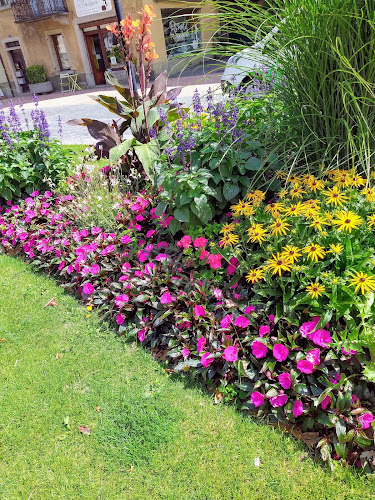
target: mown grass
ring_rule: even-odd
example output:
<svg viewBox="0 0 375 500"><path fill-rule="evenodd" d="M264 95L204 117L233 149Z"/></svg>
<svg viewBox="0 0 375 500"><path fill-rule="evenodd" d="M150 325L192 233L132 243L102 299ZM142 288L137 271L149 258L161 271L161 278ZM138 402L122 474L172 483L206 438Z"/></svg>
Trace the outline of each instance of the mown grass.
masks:
<svg viewBox="0 0 375 500"><path fill-rule="evenodd" d="M83 157L88 153L84 151L88 146L89 145L75 144L72 144L68 145L61 145L62 150L67 152L68 151L72 151L76 155L74 158L74 164L77 165L81 164L83 160ZM109 164L109 160L104 158L101 158L95 162L95 165L98 165L100 168ZM88 162L91 163L93 162Z"/></svg>
<svg viewBox="0 0 375 500"><path fill-rule="evenodd" d="M172 376L143 349L119 339L91 313L49 279L35 273L24 263L13 258L0 256L0 337L7 340L0 342L0 498L5 500L24 499L42 500L63 499L169 499L173 500L260 499L374 499L375 486L373 480L340 468L332 474L326 467L312 461L304 446L263 423L255 422L225 405L213 406L211 397L204 394L190 379ZM80 434L78 425L91 426L91 435ZM56 297L57 307L43 307L52 297ZM254 460L260 458L260 467L255 467Z"/></svg>

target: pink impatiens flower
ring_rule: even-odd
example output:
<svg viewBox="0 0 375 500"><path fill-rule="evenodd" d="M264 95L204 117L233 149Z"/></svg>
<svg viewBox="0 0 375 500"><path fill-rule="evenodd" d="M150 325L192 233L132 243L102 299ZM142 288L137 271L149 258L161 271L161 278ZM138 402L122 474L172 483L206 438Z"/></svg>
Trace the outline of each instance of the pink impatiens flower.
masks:
<svg viewBox="0 0 375 500"><path fill-rule="evenodd" d="M313 364L315 366L319 365L320 363L320 351L317 347L316 349L310 350L306 355L306 360Z"/></svg>
<svg viewBox="0 0 375 500"><path fill-rule="evenodd" d="M95 264L90 268L90 273L93 275L95 275L99 273L100 269L99 265Z"/></svg>
<svg viewBox="0 0 375 500"><path fill-rule="evenodd" d="M228 315L227 315L221 320L220 324L222 329L226 329L230 326L232 319L232 315L230 314Z"/></svg>
<svg viewBox="0 0 375 500"><path fill-rule="evenodd" d="M238 357L238 352L236 347L232 346L228 346L224 351L223 356L224 359L229 362L233 362L237 361Z"/></svg>
<svg viewBox="0 0 375 500"><path fill-rule="evenodd" d="M296 418L302 414L303 412L303 405L301 401L300 400L296 400L293 405L292 409L294 417Z"/></svg>
<svg viewBox="0 0 375 500"><path fill-rule="evenodd" d="M125 294L121 294L123 295L120 295L115 298L115 302L116 306L120 308L124 306L125 304L129 302L129 296Z"/></svg>
<svg viewBox="0 0 375 500"><path fill-rule="evenodd" d="M362 424L362 428L365 429L369 428L374 420L374 418L372 414L370 413L364 413L359 417L360 421Z"/></svg>
<svg viewBox="0 0 375 500"><path fill-rule="evenodd" d="M146 333L145 329L141 329L138 333L138 338L140 342L143 342L145 338L145 333Z"/></svg>
<svg viewBox="0 0 375 500"><path fill-rule="evenodd" d="M121 243L123 244L127 244L131 242L132 240L130 236L128 235L123 235L121 238Z"/></svg>
<svg viewBox="0 0 375 500"><path fill-rule="evenodd" d="M280 393L279 395L272 397L269 398L271 405L275 408L280 407L285 405L288 399L288 397L286 394Z"/></svg>
<svg viewBox="0 0 375 500"><path fill-rule="evenodd" d="M304 323L300 326L299 331L303 337L306 337L314 331L321 318L319 317L313 317L313 319L311 321L307 322Z"/></svg>
<svg viewBox="0 0 375 500"><path fill-rule="evenodd" d="M223 298L223 294L221 289L217 288L214 288L213 293L215 297L217 300L221 300Z"/></svg>
<svg viewBox="0 0 375 500"><path fill-rule="evenodd" d="M297 368L300 372L308 374L311 374L314 370L314 366L311 362L304 359L303 359L297 362Z"/></svg>
<svg viewBox="0 0 375 500"><path fill-rule="evenodd" d="M217 269L221 268L221 262L222 256L219 254L210 254L208 257L208 262L212 270L213 269Z"/></svg>
<svg viewBox="0 0 375 500"><path fill-rule="evenodd" d="M243 316L238 316L234 321L234 325L237 326L241 328L246 328L248 327L250 323L249 319Z"/></svg>
<svg viewBox="0 0 375 500"><path fill-rule="evenodd" d="M91 295L95 290L94 286L89 283L84 283L83 288L83 292L88 295Z"/></svg>
<svg viewBox="0 0 375 500"><path fill-rule="evenodd" d="M208 241L206 238L202 237L198 237L197 239L196 237L193 243L193 244L195 248L204 248L206 245Z"/></svg>
<svg viewBox="0 0 375 500"><path fill-rule="evenodd" d="M206 314L205 308L203 306L197 305L194 308L194 316L198 318L198 317L203 316Z"/></svg>
<svg viewBox="0 0 375 500"><path fill-rule="evenodd" d="M347 350L344 349L344 346L342 346L341 351L344 355L353 355L357 353L357 351L355 350L350 349L350 348Z"/></svg>
<svg viewBox="0 0 375 500"><path fill-rule="evenodd" d="M275 344L273 348L273 355L277 360L281 362L285 360L287 357L289 353L289 350L283 345L279 343L277 344Z"/></svg>
<svg viewBox="0 0 375 500"><path fill-rule="evenodd" d="M211 357L211 353L205 352L207 353L203 353L203 354L200 361L201 361L201 364L205 367L207 367L215 360Z"/></svg>
<svg viewBox="0 0 375 500"><path fill-rule="evenodd" d="M324 329L318 329L308 335L308 338L317 345L321 346L322 347L326 347L331 343L332 339L330 335L330 332Z"/></svg>
<svg viewBox="0 0 375 500"><path fill-rule="evenodd" d="M121 314L117 314L119 315L116 315L116 321L118 325L120 325L124 323L125 319L125 315Z"/></svg>
<svg viewBox="0 0 375 500"><path fill-rule="evenodd" d="M330 396L329 395L325 396L325 397L321 403L321 407L324 409L326 409L329 404L330 404L332 400Z"/></svg>
<svg viewBox="0 0 375 500"><path fill-rule="evenodd" d="M161 304L168 304L172 302L172 298L170 292L167 291L161 295L160 300Z"/></svg>
<svg viewBox="0 0 375 500"><path fill-rule="evenodd" d="M192 242L191 236L185 235L176 243L178 247L182 248L187 249L189 248Z"/></svg>
<svg viewBox="0 0 375 500"><path fill-rule="evenodd" d="M251 346L252 352L253 355L258 359L265 357L267 353L268 349L266 345L259 341L254 341Z"/></svg>
<svg viewBox="0 0 375 500"><path fill-rule="evenodd" d="M198 339L197 344L197 352L199 353L203 351L205 347L206 343L206 339L202 336Z"/></svg>
<svg viewBox="0 0 375 500"><path fill-rule="evenodd" d="M245 315L246 314L250 314L250 313L255 311L255 307L251 305L247 306L244 310Z"/></svg>
<svg viewBox="0 0 375 500"><path fill-rule="evenodd" d="M251 394L250 399L251 397L251 403L256 407L258 407L264 404L264 399L265 401L264 395L257 391L255 391Z"/></svg>
<svg viewBox="0 0 375 500"><path fill-rule="evenodd" d="M186 359L187 358L189 357L190 353L189 349L187 348L183 348L181 351L182 356Z"/></svg>
<svg viewBox="0 0 375 500"><path fill-rule="evenodd" d="M259 332L259 336L262 337L270 333L270 328L271 327L262 325L261 327L260 325Z"/></svg>
<svg viewBox="0 0 375 500"><path fill-rule="evenodd" d="M280 384L284 389L289 389L291 385L292 380L291 377L289 373L283 372L285 373L280 374L278 377Z"/></svg>

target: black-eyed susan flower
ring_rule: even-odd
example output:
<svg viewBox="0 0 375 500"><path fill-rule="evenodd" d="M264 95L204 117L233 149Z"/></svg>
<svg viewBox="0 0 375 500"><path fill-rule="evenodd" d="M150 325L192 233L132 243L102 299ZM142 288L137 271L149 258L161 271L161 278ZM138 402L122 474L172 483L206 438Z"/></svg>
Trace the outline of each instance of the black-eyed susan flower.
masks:
<svg viewBox="0 0 375 500"><path fill-rule="evenodd" d="M281 170L276 170L275 173L277 179L281 180L285 180L287 177L287 173Z"/></svg>
<svg viewBox="0 0 375 500"><path fill-rule="evenodd" d="M315 298L317 298L322 295L325 291L325 286L318 283L310 283L306 288L307 293L314 299Z"/></svg>
<svg viewBox="0 0 375 500"><path fill-rule="evenodd" d="M342 206L348 201L348 197L344 195L336 185L331 189L332 188L327 188L327 191L323 191L326 196L326 203L331 205L331 204L335 206Z"/></svg>
<svg viewBox="0 0 375 500"><path fill-rule="evenodd" d="M292 199L297 198L301 199L306 192L301 187L299 183L295 183L293 186L293 187L289 192L289 193L292 198Z"/></svg>
<svg viewBox="0 0 375 500"><path fill-rule="evenodd" d="M319 259L323 259L326 253L324 249L321 245L312 243L303 249L303 253L307 253L307 257L312 260L317 262Z"/></svg>
<svg viewBox="0 0 375 500"><path fill-rule="evenodd" d="M343 231L347 231L351 233L353 229L357 229L363 223L363 219L359 216L354 213L355 212L342 210L336 214L337 219L333 220L332 223L336 225L338 230Z"/></svg>
<svg viewBox="0 0 375 500"><path fill-rule="evenodd" d="M306 181L306 185L309 190L315 193L315 192L320 191L324 188L325 184L325 182L326 181L317 179L313 176L309 176L307 180Z"/></svg>
<svg viewBox="0 0 375 500"><path fill-rule="evenodd" d="M285 209L284 214L287 216L297 216L304 215L306 208L304 204L304 203L299 202L295 204L292 204L288 207Z"/></svg>
<svg viewBox="0 0 375 500"><path fill-rule="evenodd" d="M349 286L355 286L355 292L361 291L362 294L375 290L375 281L374 276L365 274L366 273L354 271L354 273L351 273L352 279L351 277Z"/></svg>
<svg viewBox="0 0 375 500"><path fill-rule="evenodd" d="M261 280L264 279L264 273L263 269L258 268L256 269L249 269L248 273L246 275L246 280L247 282L251 282L252 284L256 283Z"/></svg>
<svg viewBox="0 0 375 500"><path fill-rule="evenodd" d="M282 250L281 256L287 259L289 259L292 264L293 264L298 261L298 260L302 255L301 249L295 246L290 245L286 245L288 246L283 247L283 252Z"/></svg>
<svg viewBox="0 0 375 500"><path fill-rule="evenodd" d="M233 223L227 223L223 225L220 231L220 233L225 234L229 233L233 231L235 227L235 224Z"/></svg>
<svg viewBox="0 0 375 500"><path fill-rule="evenodd" d="M224 246L224 248L228 246L232 246L238 242L239 240L239 236L235 234L231 233L226 233L220 241L219 244L221 247Z"/></svg>
<svg viewBox="0 0 375 500"><path fill-rule="evenodd" d="M236 216L240 215L244 215L245 211L248 210L251 205L249 202L246 202L242 200L239 200L237 204L230 207L233 215Z"/></svg>
<svg viewBox="0 0 375 500"><path fill-rule="evenodd" d="M263 224L255 224L247 230L248 236L249 234L248 242L256 243L261 243L266 240L266 235L267 231L263 226Z"/></svg>
<svg viewBox="0 0 375 500"><path fill-rule="evenodd" d="M366 196L366 200L367 202L371 202L375 201L375 192L374 188L368 187L361 191L361 195L362 194Z"/></svg>
<svg viewBox="0 0 375 500"><path fill-rule="evenodd" d="M279 236L287 234L288 230L289 230L290 224L285 221L285 220L280 218L276 218L274 222L270 225L271 233L273 235Z"/></svg>
<svg viewBox="0 0 375 500"><path fill-rule="evenodd" d="M265 213L272 213L270 214L274 217L278 217L280 214L280 213L284 208L284 203L276 202L274 203L270 203L265 206L265 210L264 208Z"/></svg>
<svg viewBox="0 0 375 500"><path fill-rule="evenodd" d="M332 253L337 254L337 255L341 254L344 248L342 244L329 244L330 248L329 252Z"/></svg>
<svg viewBox="0 0 375 500"><path fill-rule="evenodd" d="M313 217L313 219L310 225L311 228L312 226L315 230L322 231L323 231L323 226L325 225L329 225L329 222L322 216L318 216L320 215Z"/></svg>
<svg viewBox="0 0 375 500"><path fill-rule="evenodd" d="M358 175L353 175L351 179L351 185L358 188L366 185L366 179Z"/></svg>
<svg viewBox="0 0 375 500"><path fill-rule="evenodd" d="M368 226L370 227L374 227L375 225L375 214L370 215L366 216L368 217Z"/></svg>
<svg viewBox="0 0 375 500"><path fill-rule="evenodd" d="M288 193L289 192L285 189L281 189L279 193L279 197L280 199L284 199Z"/></svg>
<svg viewBox="0 0 375 500"><path fill-rule="evenodd" d="M291 270L291 262L288 258L284 257L278 252L277 253L272 255L272 259L269 259L264 267L265 270L270 270L274 274L279 274L280 277L283 271L287 271L287 272Z"/></svg>

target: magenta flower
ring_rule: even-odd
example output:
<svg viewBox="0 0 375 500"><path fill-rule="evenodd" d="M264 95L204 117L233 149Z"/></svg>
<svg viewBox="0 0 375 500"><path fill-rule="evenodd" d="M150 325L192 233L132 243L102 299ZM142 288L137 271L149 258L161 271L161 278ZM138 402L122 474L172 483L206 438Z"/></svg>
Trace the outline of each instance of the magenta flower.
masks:
<svg viewBox="0 0 375 500"><path fill-rule="evenodd" d="M375 421L374 420L374 418L371 413L364 413L359 417L359 421L360 420L362 425L362 429L368 429L370 426L371 428L371 422Z"/></svg>
<svg viewBox="0 0 375 500"><path fill-rule="evenodd" d="M208 240L203 237L198 237L197 239L196 237L193 243L193 244L195 248L204 248L206 245L208 241Z"/></svg>
<svg viewBox="0 0 375 500"><path fill-rule="evenodd" d="M270 333L270 328L267 324L267 326L262 325L261 327L260 325L259 332L259 336L262 337Z"/></svg>
<svg viewBox="0 0 375 500"><path fill-rule="evenodd" d="M288 397L286 394L280 393L279 395L272 397L269 398L271 405L275 408L284 406L287 403Z"/></svg>
<svg viewBox="0 0 375 500"><path fill-rule="evenodd" d="M227 315L221 320L220 324L222 329L226 329L230 326L232 319L232 315L230 314L228 315Z"/></svg>
<svg viewBox="0 0 375 500"><path fill-rule="evenodd" d="M100 268L99 265L95 264L90 268L90 273L93 275L95 275L99 273L100 272Z"/></svg>
<svg viewBox="0 0 375 500"><path fill-rule="evenodd" d="M280 374L278 377L280 384L284 389L289 389L291 386L292 381L291 377L289 373L283 372L285 373Z"/></svg>
<svg viewBox="0 0 375 500"><path fill-rule="evenodd" d="M203 351L205 347L206 343L206 339L202 336L198 339L197 344L197 352L199 353Z"/></svg>
<svg viewBox="0 0 375 500"><path fill-rule="evenodd" d="M265 357L267 353L268 349L266 345L262 342L258 341L254 341L251 346L252 352L253 355L258 359Z"/></svg>
<svg viewBox="0 0 375 500"><path fill-rule="evenodd" d="M328 394L323 400L321 403L321 405L322 409L326 409L329 404L330 404L332 400L330 396Z"/></svg>
<svg viewBox="0 0 375 500"><path fill-rule="evenodd" d="M101 254L102 256L106 256L107 255L115 250L115 246L113 245L108 245L107 247L102 250Z"/></svg>
<svg viewBox="0 0 375 500"><path fill-rule="evenodd" d="M121 295L120 295L115 298L115 302L116 306L120 308L124 306L125 304L129 302L129 296L125 294Z"/></svg>
<svg viewBox="0 0 375 500"><path fill-rule="evenodd" d="M250 314L250 313L255 311L255 307L251 305L250 305L246 307L244 311L245 314Z"/></svg>
<svg viewBox="0 0 375 500"><path fill-rule="evenodd" d="M94 294L95 288L89 283L84 283L83 288L83 292L88 295L91 295L93 292Z"/></svg>
<svg viewBox="0 0 375 500"><path fill-rule="evenodd" d="M143 342L145 338L145 329L141 329L138 333L138 338L140 342Z"/></svg>
<svg viewBox="0 0 375 500"><path fill-rule="evenodd" d="M144 270L146 275L150 275L152 270L156 268L155 264L151 262L149 263L147 263Z"/></svg>
<svg viewBox="0 0 375 500"><path fill-rule="evenodd" d="M156 231L154 230L149 230L148 232L147 230L146 237L149 238L154 235Z"/></svg>
<svg viewBox="0 0 375 500"><path fill-rule="evenodd" d="M181 351L182 356L186 359L187 358L189 357L190 353L189 349L187 348L183 348Z"/></svg>
<svg viewBox="0 0 375 500"><path fill-rule="evenodd" d="M155 258L155 261L160 262L167 259L167 254L163 253L159 253Z"/></svg>
<svg viewBox="0 0 375 500"><path fill-rule="evenodd" d="M121 243L123 244L127 244L131 242L132 240L130 236L128 235L123 235L121 238Z"/></svg>
<svg viewBox="0 0 375 500"><path fill-rule="evenodd" d="M359 406L360 402L359 398L357 396L353 395L352 396L352 404L356 406Z"/></svg>
<svg viewBox="0 0 375 500"><path fill-rule="evenodd" d="M210 254L208 257L208 262L210 265L211 269L217 269L221 268L221 262L222 256L219 254Z"/></svg>
<svg viewBox="0 0 375 500"><path fill-rule="evenodd" d="M91 230L91 234L95 236L96 235L100 234L102 232L102 228L100 227L93 227Z"/></svg>
<svg viewBox="0 0 375 500"><path fill-rule="evenodd" d="M161 295L160 300L161 304L168 304L172 302L172 298L170 294L171 293L167 291Z"/></svg>
<svg viewBox="0 0 375 500"><path fill-rule="evenodd" d="M320 363L320 351L317 347L316 349L310 350L306 355L306 360L313 364L315 366L319 365Z"/></svg>
<svg viewBox="0 0 375 500"><path fill-rule="evenodd" d="M234 325L237 326L241 328L246 328L248 327L250 323L249 319L243 316L238 316L234 321Z"/></svg>
<svg viewBox="0 0 375 500"><path fill-rule="evenodd" d="M202 250L202 251L199 256L200 261L201 260L205 260L204 259L208 258L209 254L209 252L205 250Z"/></svg>
<svg viewBox="0 0 375 500"><path fill-rule="evenodd" d="M37 197L39 195L39 191L36 190L32 192L31 195L33 197Z"/></svg>
<svg viewBox="0 0 375 500"><path fill-rule="evenodd" d="M197 318L206 314L205 308L203 306L197 305L194 308L194 314Z"/></svg>
<svg viewBox="0 0 375 500"><path fill-rule="evenodd" d="M308 338L317 345L318 345L324 348L325 347L331 343L332 339L330 335L330 332L324 329L318 329L308 335Z"/></svg>
<svg viewBox="0 0 375 500"><path fill-rule="evenodd" d="M356 350L348 349L348 350L347 352L344 348L344 346L342 346L341 351L344 355L353 355L357 353L357 351Z"/></svg>
<svg viewBox="0 0 375 500"><path fill-rule="evenodd" d="M206 352L205 354L204 352L201 358L201 364L205 367L207 367L215 360L211 357L210 359L211 353Z"/></svg>
<svg viewBox="0 0 375 500"><path fill-rule="evenodd" d="M314 370L314 366L311 362L304 359L303 359L297 362L297 368L300 372L308 374L311 374Z"/></svg>
<svg viewBox="0 0 375 500"><path fill-rule="evenodd" d="M125 319L125 315L121 314L117 314L119 315L116 315L116 321L118 325L120 325L124 323Z"/></svg>
<svg viewBox="0 0 375 500"><path fill-rule="evenodd" d="M340 383L341 377L341 373L337 373L335 376L335 378L330 378L329 380L331 383L336 385L339 381Z"/></svg>
<svg viewBox="0 0 375 500"><path fill-rule="evenodd" d="M311 321L304 323L300 326L299 331L303 337L306 337L313 332L316 328L316 326L319 322L321 318L319 317L314 317Z"/></svg>
<svg viewBox="0 0 375 500"><path fill-rule="evenodd" d="M285 360L288 357L289 351L285 346L279 343L280 344L275 344L273 348L273 355L277 360L281 362Z"/></svg>
<svg viewBox="0 0 375 500"><path fill-rule="evenodd" d="M215 288L214 288L213 292L214 296L217 300L221 300L223 298L223 294L221 289Z"/></svg>
<svg viewBox="0 0 375 500"><path fill-rule="evenodd" d="M303 405L301 401L299 400L295 400L295 401L292 408L293 414L295 418L296 418L302 414L303 412Z"/></svg>
<svg viewBox="0 0 375 500"><path fill-rule="evenodd" d="M251 395L251 403L256 407L258 407L264 404L264 399L265 401L264 395L257 391L254 391Z"/></svg>
<svg viewBox="0 0 375 500"><path fill-rule="evenodd" d="M190 236L186 235L182 237L180 241L177 242L177 246L181 248L188 249L190 246L192 242L192 240Z"/></svg>
<svg viewBox="0 0 375 500"><path fill-rule="evenodd" d="M238 352L236 347L232 346L228 346L224 351L223 356L222 356L226 361L231 362L236 362L238 358Z"/></svg>

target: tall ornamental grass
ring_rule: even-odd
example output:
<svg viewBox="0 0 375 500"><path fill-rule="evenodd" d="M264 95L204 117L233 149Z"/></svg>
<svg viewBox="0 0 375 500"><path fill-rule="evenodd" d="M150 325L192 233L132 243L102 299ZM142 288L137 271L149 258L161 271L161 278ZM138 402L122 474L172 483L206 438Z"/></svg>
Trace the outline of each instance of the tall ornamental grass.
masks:
<svg viewBox="0 0 375 500"><path fill-rule="evenodd" d="M306 169L306 165L315 171L324 164L324 169L355 167L369 176L375 148L375 86L375 2L371 0L288 0L274 0L266 5L253 4L245 0L219 1L214 2L219 10L219 22L212 17L212 23L217 31L230 33L227 39L215 51L229 55L260 40L276 25L280 31L272 37L263 51L276 62L271 69L283 78L277 78L273 96L282 106L282 114L273 125L275 133L273 137L275 149L284 154L288 166L292 169Z"/></svg>

